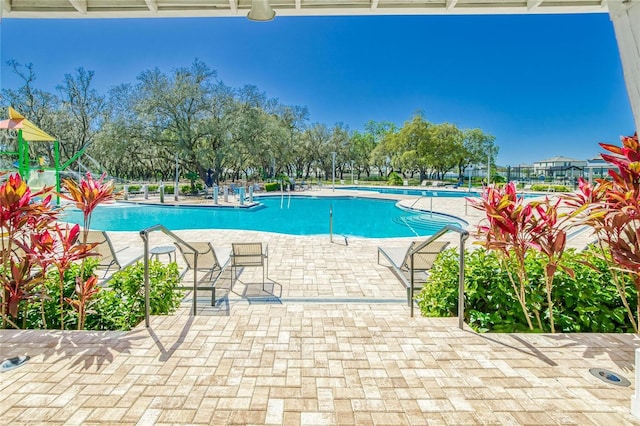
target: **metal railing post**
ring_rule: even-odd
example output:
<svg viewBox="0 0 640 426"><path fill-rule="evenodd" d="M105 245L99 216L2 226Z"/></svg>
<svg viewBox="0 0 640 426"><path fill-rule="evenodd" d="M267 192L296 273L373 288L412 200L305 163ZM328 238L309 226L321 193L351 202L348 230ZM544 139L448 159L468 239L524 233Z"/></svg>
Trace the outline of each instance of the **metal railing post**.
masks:
<svg viewBox="0 0 640 426"><path fill-rule="evenodd" d="M332 244L333 240L332 235L333 233L332 228L332 224L333 218L332 220L333 212L332 207L330 207L329 216L329 225L330 241Z"/></svg>
<svg viewBox="0 0 640 426"><path fill-rule="evenodd" d="M193 300L192 305L193 315L196 316L197 314L197 282L198 260L198 253L195 249L194 252L194 277L193 296Z"/></svg>
<svg viewBox="0 0 640 426"><path fill-rule="evenodd" d="M458 310L458 315L459 319L458 324L460 329L462 329L464 325L464 253L465 241L469 238L469 233L458 226L452 225L447 225L441 229L425 241L411 249L409 253L410 263L410 286L409 290L410 300L410 314L412 318L414 315L414 301L413 301L415 293L414 284L414 270L413 266L414 262L414 255L440 237L450 231L456 232L460 234L459 254L459 287Z"/></svg>
<svg viewBox="0 0 640 426"><path fill-rule="evenodd" d="M414 261L414 253L413 251L410 255L410 316L413 317L414 315L414 267L413 269Z"/></svg>
<svg viewBox="0 0 640 426"><path fill-rule="evenodd" d="M461 330L464 326L465 295L465 288L464 283L465 279L464 272L465 265L464 256L464 248L465 242L468 237L468 234L460 234L459 257L459 287L458 310L458 325Z"/></svg>
<svg viewBox="0 0 640 426"><path fill-rule="evenodd" d="M144 286L145 308L145 326L148 328L150 325L150 320L149 316L150 308L150 302L149 279L149 247L148 234L144 230L139 233L143 240L144 246Z"/></svg>

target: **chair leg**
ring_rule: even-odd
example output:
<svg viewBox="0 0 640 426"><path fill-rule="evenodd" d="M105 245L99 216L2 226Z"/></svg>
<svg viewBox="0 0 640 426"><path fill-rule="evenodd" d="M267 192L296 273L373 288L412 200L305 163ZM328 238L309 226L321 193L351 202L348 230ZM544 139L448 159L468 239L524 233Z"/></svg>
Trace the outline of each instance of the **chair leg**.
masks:
<svg viewBox="0 0 640 426"><path fill-rule="evenodd" d="M215 306L216 304L216 291L215 282L212 288L212 293L211 306Z"/></svg>

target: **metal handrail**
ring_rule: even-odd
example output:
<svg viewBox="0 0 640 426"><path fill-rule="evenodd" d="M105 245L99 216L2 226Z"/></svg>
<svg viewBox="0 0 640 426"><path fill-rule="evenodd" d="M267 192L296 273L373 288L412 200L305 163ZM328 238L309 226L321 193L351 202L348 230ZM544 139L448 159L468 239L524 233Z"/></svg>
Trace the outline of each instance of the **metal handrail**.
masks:
<svg viewBox="0 0 640 426"><path fill-rule="evenodd" d="M415 253L419 252L423 248L439 238L446 233L450 231L456 232L460 234L459 254L459 287L458 310L458 324L460 329L463 329L464 321L464 245L469 236L469 232L455 225L446 225L435 234L422 243L409 250L410 262L410 316L414 317L414 305L413 301L414 297L414 270L413 266Z"/></svg>
<svg viewBox="0 0 640 426"><path fill-rule="evenodd" d="M150 305L149 269L149 235L151 232L160 231L174 240L182 244L194 252L194 274L193 297L192 305L193 307L193 315L196 316L197 306L197 273L198 251L164 226L159 224L144 229L140 231L140 236L144 243L144 274L145 296L145 325L148 329L150 325L149 319Z"/></svg>

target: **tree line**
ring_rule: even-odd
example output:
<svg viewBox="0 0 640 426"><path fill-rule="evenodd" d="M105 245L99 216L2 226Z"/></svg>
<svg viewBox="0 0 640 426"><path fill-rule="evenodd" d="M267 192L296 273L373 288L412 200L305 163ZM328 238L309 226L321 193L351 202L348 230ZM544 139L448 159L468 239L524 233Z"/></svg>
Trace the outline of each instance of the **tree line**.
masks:
<svg viewBox="0 0 640 426"><path fill-rule="evenodd" d="M259 180L284 174L301 179L339 177L351 172L359 179L373 175L386 176L395 171L405 176L423 179L442 179L446 173L455 172L461 179L469 165L486 163L489 156L492 164L498 152L494 137L478 129L460 129L453 123L430 123L422 113L417 113L401 127L389 122L367 122L362 131L351 130L344 124L311 123L308 109L303 106L284 105L252 84L233 89L219 79L216 71L197 58L190 66L177 68L168 74L157 68L141 71L135 82L118 85L102 95L93 86L94 73L81 67L66 75L53 93L37 88L34 65L9 61L8 65L21 81L21 86L2 90L0 104L12 106L41 128L59 140L63 163L83 148L86 155L78 159L79 163L95 172L102 172L127 180L173 180L177 160L182 173L196 173L204 180ZM31 155L52 158L52 147L47 144L30 144Z"/></svg>

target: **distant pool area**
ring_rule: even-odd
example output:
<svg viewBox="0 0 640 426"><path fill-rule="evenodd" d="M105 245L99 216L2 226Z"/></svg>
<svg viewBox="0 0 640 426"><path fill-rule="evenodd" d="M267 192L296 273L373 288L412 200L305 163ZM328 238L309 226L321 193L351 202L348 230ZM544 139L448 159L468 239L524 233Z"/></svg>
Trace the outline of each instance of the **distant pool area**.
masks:
<svg viewBox="0 0 640 426"><path fill-rule="evenodd" d="M445 189L441 190L408 188L392 188L376 186L347 186L339 188L346 190L359 191L374 192L383 194L406 195L432 197L448 197L453 198L476 197L481 196L480 192L474 191L454 191Z"/></svg>
<svg viewBox="0 0 640 426"><path fill-rule="evenodd" d="M396 201L360 197L264 196L256 199L262 204L252 208L224 208L193 206L163 206L144 204L118 203L98 207L92 215L91 228L108 231L137 231L160 223L172 230L203 229L232 229L260 231L294 235L329 235L329 213L333 211L333 234L354 237L379 238L430 236L449 223L463 227L468 224L460 219L448 215L403 209L396 206ZM82 214L78 209L68 208L61 219L71 223L82 223Z"/></svg>
<svg viewBox="0 0 640 426"><path fill-rule="evenodd" d="M482 193L474 189L469 191L465 188L461 188L461 190L456 191L445 189L440 190L436 189L398 188L393 188L374 186L347 186L339 188L344 190L357 191L374 192L382 194L407 195L414 196L431 197L436 198L440 197L449 198L479 198ZM522 195L526 198L534 198L539 196L539 194L529 194L525 193Z"/></svg>

